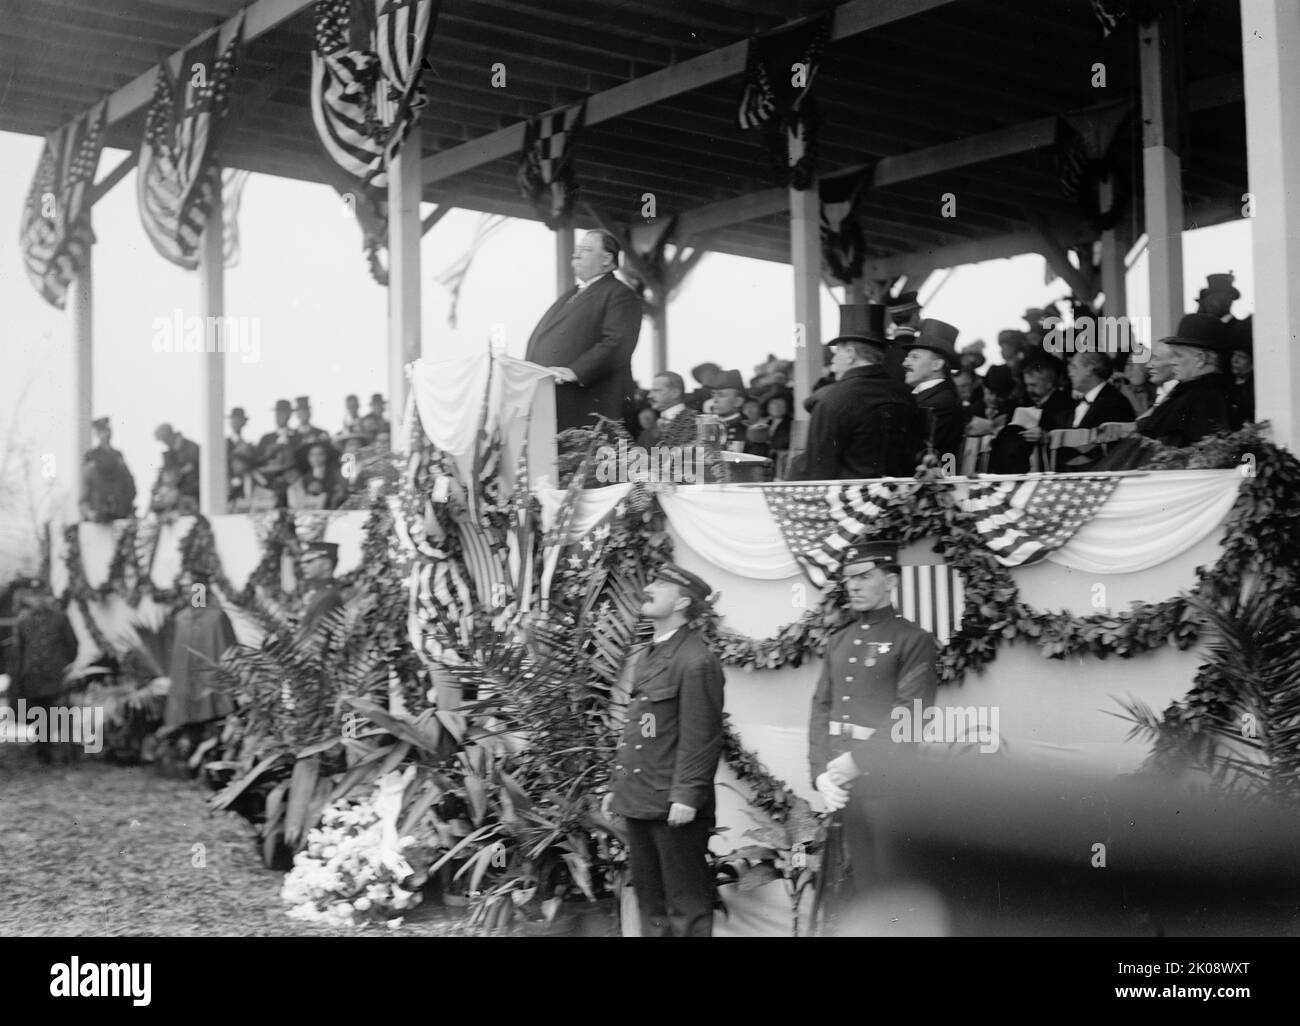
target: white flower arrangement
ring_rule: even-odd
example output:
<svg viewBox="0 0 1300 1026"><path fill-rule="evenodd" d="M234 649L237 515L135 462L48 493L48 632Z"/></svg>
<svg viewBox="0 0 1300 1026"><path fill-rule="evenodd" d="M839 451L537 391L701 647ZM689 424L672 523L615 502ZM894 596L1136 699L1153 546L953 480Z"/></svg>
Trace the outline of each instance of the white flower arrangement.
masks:
<svg viewBox="0 0 1300 1026"><path fill-rule="evenodd" d="M401 914L421 903L420 880L402 854L418 846L414 837L397 837L396 822L402 794L413 773L400 775L393 773L381 780L372 799L342 800L324 809L320 826L309 832L306 850L295 855L293 869L286 875L280 898L292 906L287 913L292 918L334 926L357 926L369 922L385 922L391 929L401 925Z"/></svg>

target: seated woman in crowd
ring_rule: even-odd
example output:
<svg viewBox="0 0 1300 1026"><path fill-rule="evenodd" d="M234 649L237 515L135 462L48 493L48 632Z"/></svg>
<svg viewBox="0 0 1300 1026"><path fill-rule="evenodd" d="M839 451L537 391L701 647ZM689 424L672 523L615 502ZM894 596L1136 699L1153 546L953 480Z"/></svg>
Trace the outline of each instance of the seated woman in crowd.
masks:
<svg viewBox="0 0 1300 1026"><path fill-rule="evenodd" d="M338 454L331 444L321 441L316 441L298 451L297 479L289 486L287 494L289 509L336 509L342 504L347 492L347 487L338 467Z"/></svg>

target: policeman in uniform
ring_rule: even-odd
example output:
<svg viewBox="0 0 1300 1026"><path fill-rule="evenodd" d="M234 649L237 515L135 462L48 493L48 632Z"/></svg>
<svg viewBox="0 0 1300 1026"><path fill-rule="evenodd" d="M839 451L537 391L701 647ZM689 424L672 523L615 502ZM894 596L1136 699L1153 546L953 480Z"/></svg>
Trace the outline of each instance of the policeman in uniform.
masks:
<svg viewBox="0 0 1300 1026"><path fill-rule="evenodd" d="M639 907L642 936L711 936L716 888L707 863L707 847L715 816L714 779L723 743L724 676L720 662L697 631L687 626L706 608L712 589L698 576L670 563L660 568L646 590L641 612L653 622L654 643L633 655L627 678L632 681L611 781L612 811L626 817L630 866Z"/></svg>
<svg viewBox="0 0 1300 1026"><path fill-rule="evenodd" d="M308 584L304 597L308 602L298 630L298 641L309 635L319 622L344 604L341 592L334 580L338 549L338 544L320 541L307 544L304 548L301 564L303 577Z"/></svg>
<svg viewBox="0 0 1300 1026"><path fill-rule="evenodd" d="M82 472L82 518L103 523L134 516L134 502L137 494L135 481L120 451L111 446L112 433L109 418L100 416L91 423L96 444L84 454Z"/></svg>
<svg viewBox="0 0 1300 1026"><path fill-rule="evenodd" d="M933 705L937 686L937 645L932 635L901 616L891 602L891 592L898 584L897 544L875 540L847 550L842 571L848 604L857 617L831 637L827 645L822 672L812 703L809 737L811 774L817 789L842 829L844 853L853 872L855 890L865 890L882 871L870 815L879 808L872 802L890 793L885 777L899 769L900 746L891 740L894 708L903 707L911 715L917 698L925 709Z"/></svg>

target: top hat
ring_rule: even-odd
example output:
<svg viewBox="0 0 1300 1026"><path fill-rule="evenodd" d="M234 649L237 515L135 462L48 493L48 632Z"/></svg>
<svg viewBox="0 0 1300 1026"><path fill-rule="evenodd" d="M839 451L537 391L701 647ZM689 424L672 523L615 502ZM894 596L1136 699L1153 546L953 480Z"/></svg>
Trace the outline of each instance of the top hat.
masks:
<svg viewBox="0 0 1300 1026"><path fill-rule="evenodd" d="M274 411L277 412L292 412L293 408L287 399L280 399L275 402Z"/></svg>
<svg viewBox="0 0 1300 1026"><path fill-rule="evenodd" d="M713 391L724 389L737 389L743 396L746 391L741 373L735 369L722 372L715 377L714 383L711 387Z"/></svg>
<svg viewBox="0 0 1300 1026"><path fill-rule="evenodd" d="M1193 313L1184 316L1180 321L1175 334L1160 340L1167 344L1200 348L1219 353L1229 353L1233 347L1226 325L1209 314Z"/></svg>
<svg viewBox="0 0 1300 1026"><path fill-rule="evenodd" d="M240 406L236 406L231 408L229 415L230 419L238 418L247 420L247 417L244 408Z"/></svg>
<svg viewBox="0 0 1300 1026"><path fill-rule="evenodd" d="M1200 291L1199 296L1203 297L1208 293L1224 292L1229 293L1233 300L1240 299L1240 293L1234 284L1234 273L1218 273L1207 275L1207 286Z"/></svg>
<svg viewBox="0 0 1300 1026"><path fill-rule="evenodd" d="M324 557L337 564L338 554L338 544L329 542L319 541L306 544L302 551L302 558L304 562L317 557Z"/></svg>
<svg viewBox="0 0 1300 1026"><path fill-rule="evenodd" d="M898 561L899 548L896 542L885 540L874 540L861 543L845 550L841 571L843 576L852 576L866 573L878 568L889 570L897 570L899 566Z"/></svg>
<svg viewBox="0 0 1300 1026"><path fill-rule="evenodd" d="M110 428L110 422L109 417L103 416L93 420L91 423L93 429L105 430Z"/></svg>
<svg viewBox="0 0 1300 1026"><path fill-rule="evenodd" d="M959 360L955 348L955 342L960 329L940 320L928 318L921 322L919 333L906 343L908 349L924 349L937 353L953 364L957 364Z"/></svg>
<svg viewBox="0 0 1300 1026"><path fill-rule="evenodd" d="M699 576L672 563L668 563L659 567L654 574L655 579L665 580L678 585L690 596L699 601L708 601L713 592L712 587Z"/></svg>
<svg viewBox="0 0 1300 1026"><path fill-rule="evenodd" d="M885 333L885 319L886 307L880 304L867 303L863 304L844 304L840 306L840 319L839 334L826 343L827 347L845 343L862 342L887 350L890 345Z"/></svg>
<svg viewBox="0 0 1300 1026"><path fill-rule="evenodd" d="M300 396L295 398L295 404L297 408L310 407L310 400L308 396Z"/></svg>

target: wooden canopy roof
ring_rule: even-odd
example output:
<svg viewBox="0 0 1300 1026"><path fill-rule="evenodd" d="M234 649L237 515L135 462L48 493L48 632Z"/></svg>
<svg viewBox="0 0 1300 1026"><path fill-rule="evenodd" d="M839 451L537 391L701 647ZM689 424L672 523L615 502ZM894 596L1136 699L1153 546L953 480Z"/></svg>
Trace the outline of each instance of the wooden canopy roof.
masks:
<svg viewBox="0 0 1300 1026"><path fill-rule="evenodd" d="M660 217L680 212L682 228L718 251L780 261L789 260L789 219L783 192L775 190L760 131L744 132L735 123L742 84L736 46L747 37L838 6L826 0L443 0L425 77L430 102L422 117L426 201L529 218L537 216L519 197L514 177L517 151L483 141L535 114L618 88L617 115L593 123L582 136L576 164L583 198L604 215L632 225L639 221L643 193L654 192ZM1057 116L1104 103L1131 101L1133 114L1120 131L1118 169L1131 197L1141 197L1141 131L1137 34L1129 24L1105 39L1087 0L858 0L840 5L836 34L814 88L824 116L818 165L822 174L880 161L862 216L875 274L964 254L966 261L1032 250L1043 229L1064 246L1091 240L1097 234L1061 190L1054 142ZM39 134L54 130L111 92L109 146L138 148L154 65L247 4L244 0L119 0L88 6L78 0L21 0L0 20L0 130ZM323 181L309 102L312 8L301 0L260 0L248 6L251 41L246 44L222 157L225 165L310 181ZM1183 47L1188 109L1183 185L1188 219L1202 225L1239 216L1246 175L1239 16L1237 3L1200 3L1186 15ZM1141 232L1141 200L1128 205L1128 236ZM505 65L507 87L493 88L491 68ZM955 195L957 216L943 217L941 196ZM1096 63L1105 64L1106 88L1093 87ZM683 72L629 85L674 65Z"/></svg>

